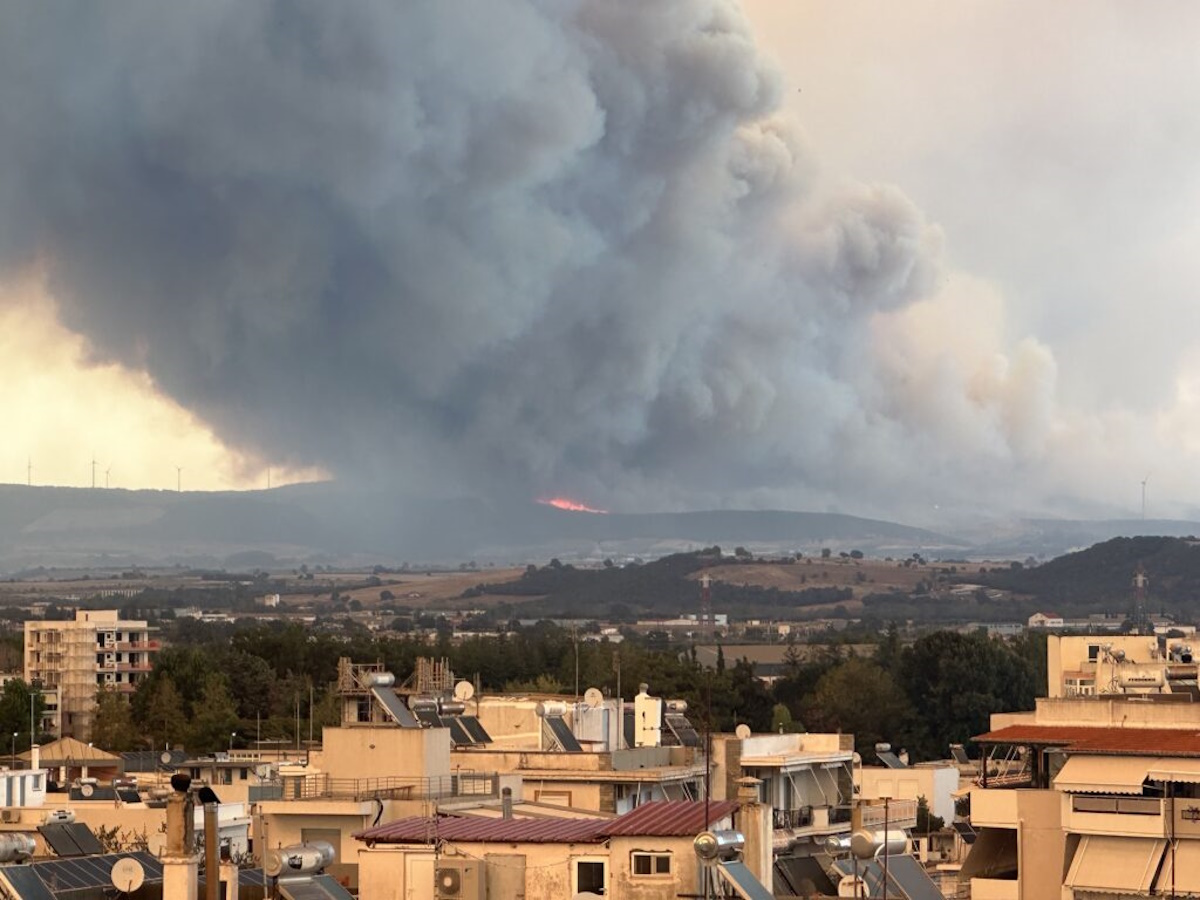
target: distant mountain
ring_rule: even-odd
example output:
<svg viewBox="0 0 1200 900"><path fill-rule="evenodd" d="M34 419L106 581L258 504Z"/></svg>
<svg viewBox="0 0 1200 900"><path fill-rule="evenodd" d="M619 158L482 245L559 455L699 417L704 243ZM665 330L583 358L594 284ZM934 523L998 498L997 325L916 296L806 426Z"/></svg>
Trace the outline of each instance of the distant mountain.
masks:
<svg viewBox="0 0 1200 900"><path fill-rule="evenodd" d="M198 493L192 492L110 490L0 485L0 572L30 566L174 563L215 566L242 552L265 552L281 560L454 562L469 559L499 561L657 556L708 544L745 545L759 552L811 551L822 546L877 552L928 552L932 547L964 552L966 545L933 532L896 523L836 514L776 511L717 511L634 515L579 513L531 503L500 506L475 500L435 500L323 483L288 486L268 491Z"/></svg>
<svg viewBox="0 0 1200 900"><path fill-rule="evenodd" d="M1107 611L1123 614L1132 613L1134 606L1133 578L1140 565L1150 579L1146 598L1146 611L1153 614L1163 611L1183 614L1189 622L1196 616L1196 598L1200 596L1200 541L1170 536L1139 536L1114 538L1032 568L998 569L980 577L986 584L1031 596L1047 610L1066 615Z"/></svg>

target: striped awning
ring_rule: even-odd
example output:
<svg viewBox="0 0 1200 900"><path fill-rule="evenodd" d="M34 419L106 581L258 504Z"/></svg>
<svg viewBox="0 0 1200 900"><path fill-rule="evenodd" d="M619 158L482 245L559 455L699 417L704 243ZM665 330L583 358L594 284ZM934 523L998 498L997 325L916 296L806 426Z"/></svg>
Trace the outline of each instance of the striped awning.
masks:
<svg viewBox="0 0 1200 900"><path fill-rule="evenodd" d="M1136 757L1072 755L1066 760L1054 781L1055 789L1072 793L1141 794L1150 769L1163 761L1156 758Z"/></svg>

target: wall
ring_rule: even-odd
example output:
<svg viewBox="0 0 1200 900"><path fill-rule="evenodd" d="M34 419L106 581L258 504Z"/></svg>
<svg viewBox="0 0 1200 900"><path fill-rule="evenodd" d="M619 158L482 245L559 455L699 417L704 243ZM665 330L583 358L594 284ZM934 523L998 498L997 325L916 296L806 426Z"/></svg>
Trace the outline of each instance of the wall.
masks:
<svg viewBox="0 0 1200 900"><path fill-rule="evenodd" d="M1018 854L1020 870L1021 900L1060 900L1066 839L1060 820L1060 802L1057 791L1028 789L1017 791L1018 821Z"/></svg>
<svg viewBox="0 0 1200 900"><path fill-rule="evenodd" d="M696 858L692 845L693 838L665 837L613 837L610 843L609 896L621 900L671 900L681 894L696 893L699 887ZM671 872L669 876L654 876L634 875L632 871L632 853L636 851L671 855Z"/></svg>
<svg viewBox="0 0 1200 900"><path fill-rule="evenodd" d="M324 728L322 749L312 754L313 768L333 778L359 779L393 777L438 777L451 775L449 730L441 728L423 729L389 726L369 727Z"/></svg>
<svg viewBox="0 0 1200 900"><path fill-rule="evenodd" d="M948 825L954 818L954 793L958 788L959 775L957 767L950 765L921 765L903 769L893 769L877 767L863 767L855 772L860 785L860 798L864 800L886 798L916 800L923 796L928 803L932 814L941 817Z"/></svg>

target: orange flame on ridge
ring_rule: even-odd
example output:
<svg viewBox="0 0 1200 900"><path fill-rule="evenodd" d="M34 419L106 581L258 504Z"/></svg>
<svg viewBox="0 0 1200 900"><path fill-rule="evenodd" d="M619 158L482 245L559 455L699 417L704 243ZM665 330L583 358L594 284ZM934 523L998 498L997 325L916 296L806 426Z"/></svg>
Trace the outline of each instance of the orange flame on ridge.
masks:
<svg viewBox="0 0 1200 900"><path fill-rule="evenodd" d="M552 497L554 498L537 499L538 504L551 506L561 510L599 514L607 514L606 510L589 507L584 503L563 497Z"/></svg>

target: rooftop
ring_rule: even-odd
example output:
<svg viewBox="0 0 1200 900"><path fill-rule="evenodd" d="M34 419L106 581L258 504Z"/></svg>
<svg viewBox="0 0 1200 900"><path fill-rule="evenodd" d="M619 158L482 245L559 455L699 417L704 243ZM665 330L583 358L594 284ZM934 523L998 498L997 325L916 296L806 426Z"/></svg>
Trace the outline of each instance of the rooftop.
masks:
<svg viewBox="0 0 1200 900"><path fill-rule="evenodd" d="M1071 752L1119 755L1156 756L1200 756L1200 729L1174 729L1034 725L1011 725L974 737L975 741L982 744L1004 744L1063 747Z"/></svg>
<svg viewBox="0 0 1200 900"><path fill-rule="evenodd" d="M470 816L408 817L356 833L355 837L368 843L432 843L436 841L524 843L594 843L611 836L685 836L698 834L712 824L731 814L737 806L736 801L726 800L707 803L696 801L658 801L643 804L631 812L613 819L591 818L521 818L501 819Z"/></svg>

